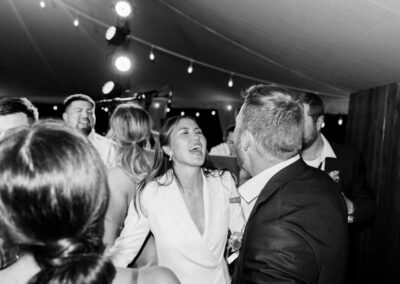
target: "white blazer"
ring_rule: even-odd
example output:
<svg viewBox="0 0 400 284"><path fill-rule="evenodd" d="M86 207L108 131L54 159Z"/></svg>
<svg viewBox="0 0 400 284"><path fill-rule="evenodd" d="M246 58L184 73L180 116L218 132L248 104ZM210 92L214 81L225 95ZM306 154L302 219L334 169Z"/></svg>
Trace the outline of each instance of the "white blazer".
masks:
<svg viewBox="0 0 400 284"><path fill-rule="evenodd" d="M144 189L141 196L141 211L137 212L132 201L121 233L108 253L116 266L126 267L135 257L149 232L154 234L158 258L158 264L172 270L183 284L230 283L230 278L224 256L224 251L227 239L228 229L232 232L241 232L245 224L239 196L233 179L227 171L223 176L203 176L203 193L205 217L204 235L201 235L193 221L187 208L175 179L169 185L163 186L155 182L149 183ZM172 175L171 171L161 178L161 182L165 181L166 175Z"/></svg>

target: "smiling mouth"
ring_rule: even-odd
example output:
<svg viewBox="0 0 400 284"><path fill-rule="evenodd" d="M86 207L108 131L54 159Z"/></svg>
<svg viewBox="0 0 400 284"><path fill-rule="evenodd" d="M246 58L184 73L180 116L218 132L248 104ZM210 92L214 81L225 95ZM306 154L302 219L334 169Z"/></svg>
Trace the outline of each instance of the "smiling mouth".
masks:
<svg viewBox="0 0 400 284"><path fill-rule="evenodd" d="M189 151L194 154L202 154L202 149L201 145L192 145L194 146L190 147Z"/></svg>

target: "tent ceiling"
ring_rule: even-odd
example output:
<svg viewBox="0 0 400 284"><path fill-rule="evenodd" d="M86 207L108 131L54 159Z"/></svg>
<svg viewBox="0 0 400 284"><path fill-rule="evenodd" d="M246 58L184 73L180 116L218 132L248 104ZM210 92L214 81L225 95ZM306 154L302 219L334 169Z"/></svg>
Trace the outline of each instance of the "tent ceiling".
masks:
<svg viewBox="0 0 400 284"><path fill-rule="evenodd" d="M226 87L230 72L244 74L261 80L312 91L321 94L334 111L342 111L351 93L400 80L400 2L396 0L337 0L333 1L305 0L300 1L252 0L132 0L136 10L130 21L131 35L153 45L229 71L225 73L194 64L194 74L188 75L186 71L189 61L175 57L155 49L156 58L155 62L148 61L149 46L132 39L129 45L129 52L134 59L134 68L126 80L111 67L113 49L103 40L106 27L117 24L117 18L112 9L113 0L44 0L47 5L43 10L39 6L39 0L2 0L0 4L0 30L3 37L0 47L0 96L26 96L34 100L60 102L65 96L74 92L85 92L95 97L100 94L102 85L109 80L128 82L132 91L147 91L169 85L174 89L174 106L208 107L240 102L240 91L257 81L234 76L234 88ZM79 27L74 27L72 23L76 16L80 21Z"/></svg>

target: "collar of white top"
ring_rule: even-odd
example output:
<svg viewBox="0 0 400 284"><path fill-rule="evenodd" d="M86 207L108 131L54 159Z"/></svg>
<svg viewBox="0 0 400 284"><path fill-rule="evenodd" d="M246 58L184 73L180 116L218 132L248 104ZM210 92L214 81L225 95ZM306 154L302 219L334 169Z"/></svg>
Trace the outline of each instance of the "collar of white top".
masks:
<svg viewBox="0 0 400 284"><path fill-rule="evenodd" d="M243 200L248 204L258 197L263 188L274 175L282 169L288 166L301 158L297 155L289 159L279 163L263 171L252 178L239 187L239 192Z"/></svg>

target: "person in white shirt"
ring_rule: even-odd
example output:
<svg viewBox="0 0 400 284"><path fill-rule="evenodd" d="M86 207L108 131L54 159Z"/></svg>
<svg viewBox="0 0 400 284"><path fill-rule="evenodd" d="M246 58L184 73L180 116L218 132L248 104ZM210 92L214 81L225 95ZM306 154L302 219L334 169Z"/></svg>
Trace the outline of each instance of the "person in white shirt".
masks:
<svg viewBox="0 0 400 284"><path fill-rule="evenodd" d="M159 138L162 149L158 151L160 158L138 190L137 199L130 204L128 213L122 232L109 252L115 265L125 267L131 262L138 252L150 230L153 234L155 239L159 266L164 266L172 270L183 284L201 284L205 283L226 284L231 282L224 254L229 229L233 233L242 231L244 224L244 220L239 197L234 181L230 173L222 171L209 169L204 166L206 154L206 140L200 128L193 118L179 116L168 119L165 123L160 132Z"/></svg>
<svg viewBox="0 0 400 284"><path fill-rule="evenodd" d="M83 133L97 150L108 168L114 167L116 152L116 144L111 140L96 133L94 127L96 122L95 111L95 103L93 99L86 95L82 94L74 94L67 97L63 102L64 110L62 117L67 124L77 129Z"/></svg>

